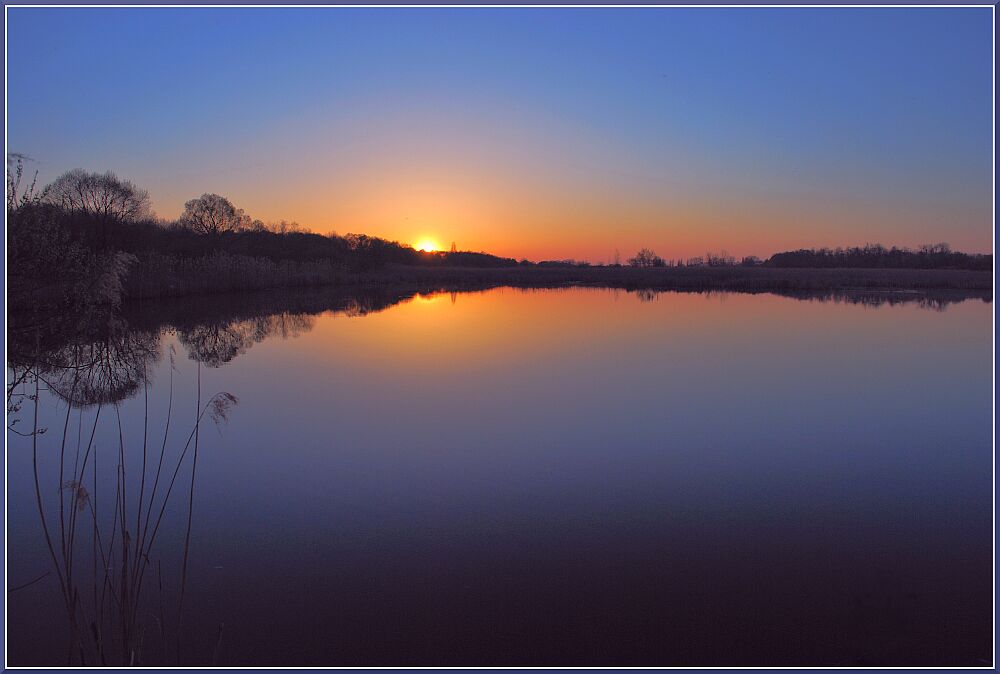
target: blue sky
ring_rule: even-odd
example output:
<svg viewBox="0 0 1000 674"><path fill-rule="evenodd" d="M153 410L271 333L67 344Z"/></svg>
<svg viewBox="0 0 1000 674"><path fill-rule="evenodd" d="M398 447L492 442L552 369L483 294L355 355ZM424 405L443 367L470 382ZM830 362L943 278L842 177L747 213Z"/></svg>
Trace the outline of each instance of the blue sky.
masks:
<svg viewBox="0 0 1000 674"><path fill-rule="evenodd" d="M611 249L652 245L668 256L721 248L740 254L768 254L779 248L873 242L908 245L941 240L966 249L989 250L992 230L992 12L991 8L904 9L596 9L112 9L8 9L8 150L31 154L44 181L74 167L116 171L149 188L160 216L177 217L185 200L207 191L224 194L258 218L295 220L317 231L360 231L406 240L425 235L516 256L604 258Z"/></svg>

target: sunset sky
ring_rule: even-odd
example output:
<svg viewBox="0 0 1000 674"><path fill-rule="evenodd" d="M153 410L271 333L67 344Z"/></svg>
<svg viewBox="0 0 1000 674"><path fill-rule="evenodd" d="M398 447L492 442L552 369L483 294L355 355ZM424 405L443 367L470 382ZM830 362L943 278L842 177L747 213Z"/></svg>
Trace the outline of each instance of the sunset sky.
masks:
<svg viewBox="0 0 1000 674"><path fill-rule="evenodd" d="M647 246L670 258L726 249L732 254L765 256L782 249L874 243L911 246L945 240L958 249L988 253L992 239L992 8L805 9L271 9L120 9L8 8L7 150L31 155L43 183L72 168L115 171L148 189L159 217L177 218L186 200L206 192L222 193L257 219L295 221L317 232L359 232L415 244L423 240L529 259L577 258L600 262Z"/></svg>

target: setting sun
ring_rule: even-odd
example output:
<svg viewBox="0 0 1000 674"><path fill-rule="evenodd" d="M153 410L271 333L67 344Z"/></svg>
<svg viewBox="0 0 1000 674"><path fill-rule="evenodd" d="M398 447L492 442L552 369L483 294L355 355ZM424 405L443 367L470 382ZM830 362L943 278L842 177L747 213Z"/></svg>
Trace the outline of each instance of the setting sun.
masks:
<svg viewBox="0 0 1000 674"><path fill-rule="evenodd" d="M5 269L6 392L4 663L13 669L378 668L388 662L427 668L827 668L996 669L996 418L995 7L980 0L837 3L491 3L223 3L12 0L5 7Z"/></svg>

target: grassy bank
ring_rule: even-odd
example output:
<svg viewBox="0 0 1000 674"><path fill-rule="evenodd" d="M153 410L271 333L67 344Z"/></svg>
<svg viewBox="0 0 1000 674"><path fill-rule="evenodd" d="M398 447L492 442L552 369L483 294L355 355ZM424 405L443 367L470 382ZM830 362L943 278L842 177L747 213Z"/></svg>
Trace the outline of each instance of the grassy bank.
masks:
<svg viewBox="0 0 1000 674"><path fill-rule="evenodd" d="M491 268L440 267L389 265L373 271L362 271L326 261L300 262L221 254L183 260L155 254L142 256L128 274L123 285L127 299L168 297L277 288L334 286L349 288L410 287L453 289L482 289L500 286L535 288L578 286L662 290L722 290L752 292L773 291L875 290L960 290L992 293L992 273L983 271L916 269L839 269L747 267L676 267L658 268L604 267L556 267L526 266Z"/></svg>
<svg viewBox="0 0 1000 674"><path fill-rule="evenodd" d="M823 290L921 290L940 289L992 291L992 274L988 272L955 270L769 268L761 267L690 267L668 268L596 267L556 268L528 267L485 269L389 267L378 275L388 283L419 280L432 281L453 287L460 287L464 282L474 286L550 287L579 286L664 290L802 291Z"/></svg>

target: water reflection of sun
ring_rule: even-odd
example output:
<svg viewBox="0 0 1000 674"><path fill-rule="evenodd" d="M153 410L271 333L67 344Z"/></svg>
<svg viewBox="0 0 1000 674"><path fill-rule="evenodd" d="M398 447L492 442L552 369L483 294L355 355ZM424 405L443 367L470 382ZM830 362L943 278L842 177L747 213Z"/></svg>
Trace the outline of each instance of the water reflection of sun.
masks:
<svg viewBox="0 0 1000 674"><path fill-rule="evenodd" d="M432 252L440 250L440 247L437 242L432 239L427 238L423 238L414 246L418 250L428 252Z"/></svg>

